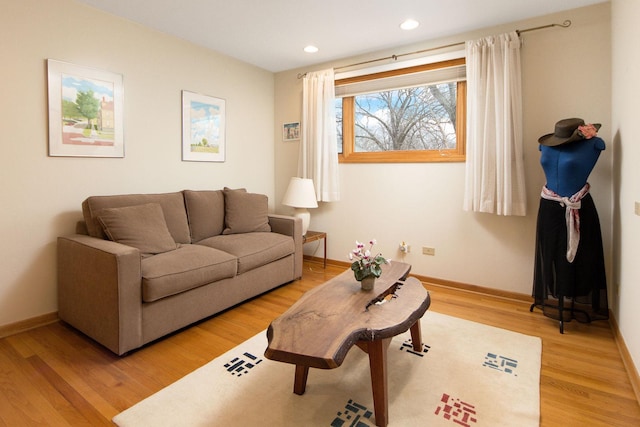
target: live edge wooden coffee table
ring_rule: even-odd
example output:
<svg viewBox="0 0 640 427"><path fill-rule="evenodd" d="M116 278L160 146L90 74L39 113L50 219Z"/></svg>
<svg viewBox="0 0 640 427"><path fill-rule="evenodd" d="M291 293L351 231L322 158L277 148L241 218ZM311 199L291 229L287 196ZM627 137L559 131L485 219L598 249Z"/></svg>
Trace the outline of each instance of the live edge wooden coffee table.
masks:
<svg viewBox="0 0 640 427"><path fill-rule="evenodd" d="M407 278L411 267L408 263L392 262L388 265L383 265L383 274L378 278L372 291L362 291L351 270L346 271L325 283L307 292L284 314L272 322L267 331L268 344L265 354L268 359L295 364L294 393L302 395L305 391L309 368L332 369L340 366L348 352L354 344L367 353L369 357L376 426L388 425L387 362L387 350L393 337L410 329L414 351L421 351L422 346L419 320L430 306L430 295L417 278Z"/></svg>

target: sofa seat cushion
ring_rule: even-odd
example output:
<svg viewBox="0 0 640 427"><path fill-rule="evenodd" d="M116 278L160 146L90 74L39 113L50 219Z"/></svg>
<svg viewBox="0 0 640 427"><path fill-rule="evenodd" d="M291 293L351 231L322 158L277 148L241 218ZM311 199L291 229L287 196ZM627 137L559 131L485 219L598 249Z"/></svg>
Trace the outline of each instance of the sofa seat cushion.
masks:
<svg viewBox="0 0 640 427"><path fill-rule="evenodd" d="M224 251L237 257L238 269L238 274L254 269L287 256L295 252L295 246L292 238L278 233L270 232L256 232L252 233L248 233L224 235L215 236L198 242L198 245L202 245Z"/></svg>
<svg viewBox="0 0 640 427"><path fill-rule="evenodd" d="M234 277L237 271L237 259L233 255L211 247L187 244L174 250L142 259L141 263L142 277L142 297L144 302L151 302L165 297L183 292L222 279Z"/></svg>

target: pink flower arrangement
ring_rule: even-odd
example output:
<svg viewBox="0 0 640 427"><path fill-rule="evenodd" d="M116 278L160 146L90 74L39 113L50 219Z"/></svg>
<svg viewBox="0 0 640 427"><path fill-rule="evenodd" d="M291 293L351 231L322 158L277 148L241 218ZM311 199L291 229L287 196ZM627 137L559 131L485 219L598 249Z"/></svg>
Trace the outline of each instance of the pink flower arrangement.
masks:
<svg viewBox="0 0 640 427"><path fill-rule="evenodd" d="M353 261L351 268L354 272L356 280L360 281L364 278L371 275L379 278L382 273L381 265L390 263L391 259L385 259L380 252L376 256L372 255L373 246L376 244L376 239L369 240L369 249L365 249L365 244L360 242L356 241L356 247L349 255L349 259Z"/></svg>
<svg viewBox="0 0 640 427"><path fill-rule="evenodd" d="M579 126L578 128L578 132L582 137L586 139L590 139L596 136L598 131L598 129L592 124L585 124L587 125Z"/></svg>

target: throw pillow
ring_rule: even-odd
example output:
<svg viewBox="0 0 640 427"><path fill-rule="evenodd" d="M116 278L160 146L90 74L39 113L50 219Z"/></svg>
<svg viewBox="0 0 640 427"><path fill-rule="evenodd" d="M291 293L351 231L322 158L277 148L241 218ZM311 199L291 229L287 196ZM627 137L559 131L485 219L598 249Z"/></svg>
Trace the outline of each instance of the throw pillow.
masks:
<svg viewBox="0 0 640 427"><path fill-rule="evenodd" d="M228 187L224 187L223 190L225 193L228 192L236 191L241 192L246 192L246 190L245 188L241 188L233 189Z"/></svg>
<svg viewBox="0 0 640 427"><path fill-rule="evenodd" d="M161 206L157 203L151 203L127 207L103 209L98 215L98 219L109 239L113 241L137 248L144 255L151 255L170 251L176 249L177 245L169 232Z"/></svg>
<svg viewBox="0 0 640 427"><path fill-rule="evenodd" d="M225 227L224 218L225 212L223 190L210 191L204 190L195 191L191 190L184 190L185 205L187 210L192 242L198 242L210 237L222 234Z"/></svg>
<svg viewBox="0 0 640 427"><path fill-rule="evenodd" d="M271 230L268 220L268 199L266 195L245 192L247 190L234 190L224 189L225 203L225 223L226 227L223 231L223 235L253 232L270 232Z"/></svg>

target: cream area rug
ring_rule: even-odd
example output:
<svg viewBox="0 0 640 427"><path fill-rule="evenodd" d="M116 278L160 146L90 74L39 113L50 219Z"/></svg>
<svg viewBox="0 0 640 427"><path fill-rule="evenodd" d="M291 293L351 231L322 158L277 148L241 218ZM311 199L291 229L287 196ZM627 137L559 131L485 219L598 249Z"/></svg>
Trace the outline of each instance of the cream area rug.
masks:
<svg viewBox="0 0 640 427"><path fill-rule="evenodd" d="M455 427L539 426L539 390L541 355L541 339L428 311L421 320L423 348L419 353L412 350L409 332L396 336L388 349L389 426L432 426ZM267 344L266 332L262 332L160 391L114 417L113 421L120 427L147 426L343 426L363 427L375 425L368 356L354 345L340 368L330 370L310 369L305 395L293 394L294 365L272 361L263 357Z"/></svg>

